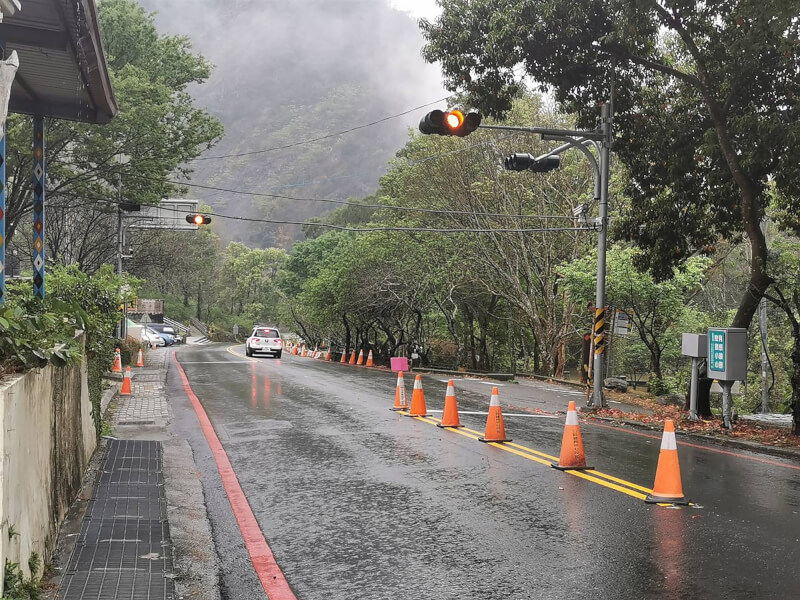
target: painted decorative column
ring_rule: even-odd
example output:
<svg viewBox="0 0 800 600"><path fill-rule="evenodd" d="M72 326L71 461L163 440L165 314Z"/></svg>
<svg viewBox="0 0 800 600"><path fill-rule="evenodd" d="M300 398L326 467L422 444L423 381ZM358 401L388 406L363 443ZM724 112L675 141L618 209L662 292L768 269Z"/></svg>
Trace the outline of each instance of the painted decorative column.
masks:
<svg viewBox="0 0 800 600"><path fill-rule="evenodd" d="M6 230L5 225L6 195L6 167L5 163L6 157L6 146L5 125L0 130L1 137L0 138L0 307L5 303L5 265L6 261L5 252L5 234Z"/></svg>
<svg viewBox="0 0 800 600"><path fill-rule="evenodd" d="M5 123L7 115L11 87L19 65L17 53L13 51L8 59L0 61L0 306L5 303L5 239L6 235L5 222L6 200L6 168L5 164L6 156L5 146L6 138L5 134L6 130ZM5 52L5 48L0 41L3 53Z"/></svg>
<svg viewBox="0 0 800 600"><path fill-rule="evenodd" d="M39 298L45 298L45 193L46 171L45 148L45 132L44 117L40 115L34 115L33 138L34 163L33 174L33 244L34 248L33 261L33 273L34 295Z"/></svg>

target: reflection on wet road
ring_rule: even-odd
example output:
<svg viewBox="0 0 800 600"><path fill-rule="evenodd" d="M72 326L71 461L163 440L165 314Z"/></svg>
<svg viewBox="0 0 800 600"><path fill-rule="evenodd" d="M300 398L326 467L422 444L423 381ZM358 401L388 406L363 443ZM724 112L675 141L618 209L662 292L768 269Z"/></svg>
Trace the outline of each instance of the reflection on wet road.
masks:
<svg viewBox="0 0 800 600"><path fill-rule="evenodd" d="M676 508L647 505L641 499L652 487L660 439L585 423L581 427L588 460L599 472L564 473L548 466L559 455L564 419L505 416L505 428L514 443L500 446L475 441L483 432L491 387L473 382L455 382L463 429L455 431L434 427L442 413L417 420L391 412L396 377L391 373L284 355L283 359L244 360L242 347L228 352L223 345L183 349L177 355L227 454L256 519L298 599L454 598L794 598L800 579L800 515L800 468L786 460L754 454L711 450L698 446L679 446L684 491L697 506ZM575 396L555 390L508 384L500 388L501 405L521 408L565 404ZM428 408L441 410L446 388L440 377L423 377ZM226 542L215 529L218 547Z"/></svg>

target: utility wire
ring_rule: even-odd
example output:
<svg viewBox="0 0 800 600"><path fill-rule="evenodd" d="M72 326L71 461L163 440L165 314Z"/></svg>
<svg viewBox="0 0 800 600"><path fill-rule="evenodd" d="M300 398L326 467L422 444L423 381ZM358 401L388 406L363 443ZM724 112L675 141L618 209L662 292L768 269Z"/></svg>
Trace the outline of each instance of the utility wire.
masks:
<svg viewBox="0 0 800 600"><path fill-rule="evenodd" d="M497 217L544 220L557 219L574 219L573 215L533 215L479 212L473 211L449 209L435 209L379 204L366 204L350 201L331 199L295 197L283 195L224 188L171 180L166 181L172 184L233 194L289 200L327 203L360 208L369 208L379 210L394 210L404 212L447 215L460 215L486 217ZM132 173L131 176L138 177Z"/></svg>
<svg viewBox="0 0 800 600"><path fill-rule="evenodd" d="M233 220L272 224L318 227L341 231L358 233L377 232L464 233L526 233L576 231L595 231L590 227L557 227L553 228L545 227L519 228L445 228L410 227L396 226L354 227L317 222L303 221L296 221L229 215L218 213L211 213L210 217ZM182 215L197 214L193 211L162 207L161 211L167 211ZM120 203L113 200L96 198L95 201L118 206Z"/></svg>
<svg viewBox="0 0 800 600"><path fill-rule="evenodd" d="M198 157L190 160L193 161L198 161L220 159L256 155L294 147L327 139L370 127L381 123L410 113L429 106L452 98L454 93L445 97L407 110L400 113L381 118L375 121L337 132L321 136L284 145L259 150L215 156L203 157Z"/></svg>

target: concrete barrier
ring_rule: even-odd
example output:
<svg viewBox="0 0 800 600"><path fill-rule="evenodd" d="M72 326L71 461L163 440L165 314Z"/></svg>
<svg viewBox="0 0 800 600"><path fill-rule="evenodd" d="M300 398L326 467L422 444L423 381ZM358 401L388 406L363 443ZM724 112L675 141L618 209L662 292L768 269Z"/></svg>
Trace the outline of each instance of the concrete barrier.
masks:
<svg viewBox="0 0 800 600"><path fill-rule="evenodd" d="M23 573L28 577L28 558L35 550L45 563L54 551L60 524L80 488L85 469L96 446L96 432L92 417L88 389L87 366L85 361L80 364L63 368L49 366L0 380L0 517L0 566L8 561L18 563Z"/></svg>

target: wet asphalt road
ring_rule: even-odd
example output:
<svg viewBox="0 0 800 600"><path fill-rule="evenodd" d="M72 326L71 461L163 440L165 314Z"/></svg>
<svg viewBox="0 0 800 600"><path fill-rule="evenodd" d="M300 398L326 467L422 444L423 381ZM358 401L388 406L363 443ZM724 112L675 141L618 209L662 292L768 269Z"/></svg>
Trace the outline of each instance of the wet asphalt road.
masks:
<svg viewBox="0 0 800 600"><path fill-rule="evenodd" d="M395 374L295 357L246 359L242 347L212 346L184 347L176 354L214 426L266 538L297 597L303 600L341 599L716 598L797 598L800 574L800 465L787 460L741 451L679 444L684 493L700 507L676 509L649 505L633 497L426 423L393 413ZM252 569L214 463L173 366L169 376L174 431L190 441L200 471L223 572L221 586L228 598L264 598L264 593ZM588 462L604 472L645 487L652 486L661 441L656 437L584 423L581 428ZM499 389L504 416L529 408L551 411L582 399L572 391L539 384L507 384ZM552 455L559 454L564 419L541 416L505 416L506 431L515 443ZM487 410L491 386L475 381L455 382L462 424L482 433L486 416L465 413ZM423 376L428 409L442 409L445 386L442 376Z"/></svg>

